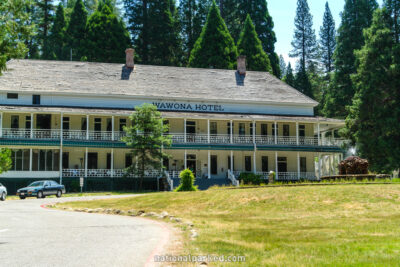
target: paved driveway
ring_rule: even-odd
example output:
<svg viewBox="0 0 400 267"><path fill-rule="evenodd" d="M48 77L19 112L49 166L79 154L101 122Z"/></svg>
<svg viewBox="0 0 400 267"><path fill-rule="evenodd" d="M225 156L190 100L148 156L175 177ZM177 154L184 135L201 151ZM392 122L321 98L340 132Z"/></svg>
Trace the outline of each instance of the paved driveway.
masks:
<svg viewBox="0 0 400 267"><path fill-rule="evenodd" d="M40 205L59 201L59 199L28 199L24 200L10 200L0 203L0 266L144 266L156 248L160 248L160 244L165 241L168 235L163 227L145 219L132 217L53 210L41 208ZM122 197L120 196L103 197L62 198L63 201L82 200Z"/></svg>

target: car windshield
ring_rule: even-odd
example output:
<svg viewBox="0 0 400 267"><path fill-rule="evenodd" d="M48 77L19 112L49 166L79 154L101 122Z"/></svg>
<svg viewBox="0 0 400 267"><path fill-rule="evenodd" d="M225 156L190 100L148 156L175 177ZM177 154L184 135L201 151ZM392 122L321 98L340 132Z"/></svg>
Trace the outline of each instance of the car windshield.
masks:
<svg viewBox="0 0 400 267"><path fill-rule="evenodd" d="M30 184L29 187L34 187L43 186L44 182L34 182Z"/></svg>

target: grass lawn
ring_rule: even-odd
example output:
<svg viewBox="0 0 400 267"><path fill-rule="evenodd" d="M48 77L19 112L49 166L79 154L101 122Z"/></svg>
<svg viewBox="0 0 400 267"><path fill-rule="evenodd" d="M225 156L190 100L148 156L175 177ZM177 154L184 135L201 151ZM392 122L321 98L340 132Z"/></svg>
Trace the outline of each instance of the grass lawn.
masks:
<svg viewBox="0 0 400 267"><path fill-rule="evenodd" d="M115 208L123 210L140 209L157 212L165 211L194 223L199 235L196 240L186 243L185 252L195 255L211 254L218 255L246 255L246 262L244 266L398 266L400 262L400 185L347 185L286 187L228 190L215 189L206 191L183 193L153 193L133 198L59 204L59 206L95 208Z"/></svg>

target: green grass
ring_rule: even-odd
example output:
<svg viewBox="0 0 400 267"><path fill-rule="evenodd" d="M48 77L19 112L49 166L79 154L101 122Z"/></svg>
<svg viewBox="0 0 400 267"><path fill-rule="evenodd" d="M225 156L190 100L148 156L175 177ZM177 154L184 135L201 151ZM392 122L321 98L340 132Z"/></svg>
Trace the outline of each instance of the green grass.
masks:
<svg viewBox="0 0 400 267"><path fill-rule="evenodd" d="M246 189L217 189L205 191L182 193L154 193L132 198L60 204L59 206L98 208L114 208L123 210L140 209L157 212L165 211L194 223L199 235L194 242L185 242L185 252L197 255L207 254L222 255L246 255L246 263L242 266L399 266L400 259L400 184L375 185L344 185L285 187Z"/></svg>

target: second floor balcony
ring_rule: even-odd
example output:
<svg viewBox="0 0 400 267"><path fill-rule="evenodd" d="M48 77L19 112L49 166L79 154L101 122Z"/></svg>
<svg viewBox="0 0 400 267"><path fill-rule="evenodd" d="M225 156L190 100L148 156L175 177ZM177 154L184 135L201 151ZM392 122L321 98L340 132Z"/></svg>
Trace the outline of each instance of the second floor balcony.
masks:
<svg viewBox="0 0 400 267"><path fill-rule="evenodd" d="M173 144L201 144L244 145L279 145L312 146L323 146L340 147L349 141L344 139L331 137L327 138L309 137L302 136L260 135L228 134L209 134L175 133L164 134L170 136ZM38 139L42 140L87 141L122 142L122 138L127 134L123 131L103 131L81 130L69 130L53 129L49 130L27 129L20 129L4 128L0 131L2 139L14 139L21 140Z"/></svg>

